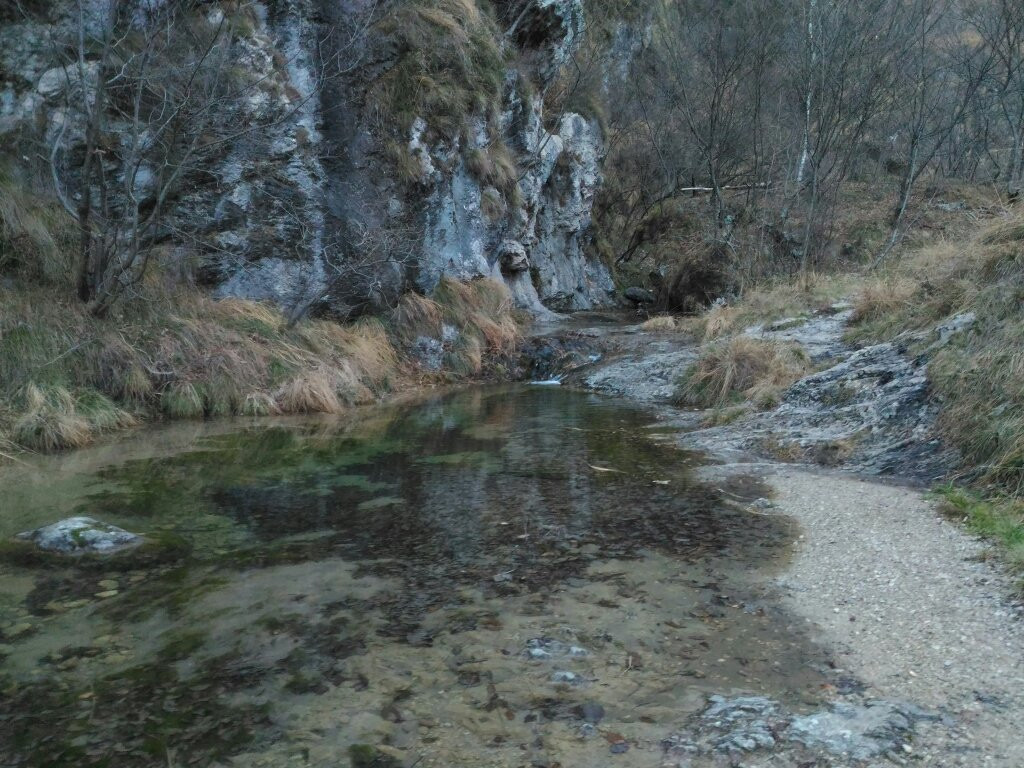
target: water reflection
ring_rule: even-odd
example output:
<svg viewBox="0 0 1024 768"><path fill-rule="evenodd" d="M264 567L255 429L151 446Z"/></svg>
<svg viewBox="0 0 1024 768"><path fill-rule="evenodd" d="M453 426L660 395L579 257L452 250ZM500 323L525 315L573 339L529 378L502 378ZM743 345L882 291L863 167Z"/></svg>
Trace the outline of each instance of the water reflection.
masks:
<svg viewBox="0 0 1024 768"><path fill-rule="evenodd" d="M658 444L645 436L648 414L607 400L553 388L475 389L409 406L373 409L355 420L280 423L204 437L182 452L115 461L44 493L18 498L9 520L46 524L69 508L149 535L157 544L144 559L2 565L3 702L0 706L0 756L13 765L168 765L233 760L233 764L404 764L521 765L524 752L577 765L603 754L586 712L602 711L603 727L632 728L637 749L620 764L650 764L640 746L697 706L706 692L739 686L797 700L811 696L824 677L813 666L819 655L758 588L756 573L785 555L787 521L750 514L692 478L698 459Z"/></svg>

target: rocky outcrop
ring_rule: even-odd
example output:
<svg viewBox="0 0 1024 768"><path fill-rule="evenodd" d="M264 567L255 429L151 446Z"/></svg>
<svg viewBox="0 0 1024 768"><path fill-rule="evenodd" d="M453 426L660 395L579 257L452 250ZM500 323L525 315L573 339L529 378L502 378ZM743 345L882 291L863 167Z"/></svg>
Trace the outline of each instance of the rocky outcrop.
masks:
<svg viewBox="0 0 1024 768"><path fill-rule="evenodd" d="M411 288L429 292L445 274L463 279L486 276L506 282L517 304L540 315L611 304L614 288L608 268L588 251L591 208L600 177L605 144L597 121L571 112L545 117L542 95L579 47L586 28L582 0L534 0L516 8L511 26L494 31L507 63L499 116L488 110L465 116L470 128L441 140L429 113L418 116L400 149L415 166L414 181L403 180L383 158L390 152L387 119L367 101L367 93L400 56L377 21L382 18L378 4L313 0L268 0L247 5L214 2L201 5L206 24L218 25L229 13L236 32L230 58L247 85L233 103L223 105L225 120L236 133L184 183L169 212L165 240L175 243L182 263L198 264L197 279L214 284L219 295L269 300L298 309L314 303L340 314L362 311L363 306L391 305L398 292ZM74 34L75 4L63 0L23 22L0 27L0 136L20 137L42 129L48 145L63 141L63 155L74 156L84 133L66 108L68 89L87 87L95 62L88 62L84 74L60 61L54 41ZM507 148L512 183L499 190L472 158L486 157L497 147ZM103 4L85 4L87 26L100 26ZM144 35L149 5L140 2L136 22ZM139 170L142 187L153 169Z"/></svg>
<svg viewBox="0 0 1024 768"><path fill-rule="evenodd" d="M752 414L730 425L691 432L686 442L718 452L779 454L786 458L802 458L828 466L840 464L869 474L898 475L933 482L943 477L956 459L934 430L939 407L929 395L928 372L929 351L947 342L951 335L970 327L970 318L956 317L935 330L853 350L843 345L842 334L849 312L844 310L836 314L811 317L797 323L751 330L757 335L803 345L809 356L820 363L831 360L833 364L796 382L785 392L782 403L774 410ZM912 354L909 348L912 343L924 345L925 352Z"/></svg>
<svg viewBox="0 0 1024 768"><path fill-rule="evenodd" d="M599 183L603 141L596 122L571 113L563 116L555 133L544 129L540 102L527 103L517 94L517 79L508 77L504 112L500 122L505 144L518 150L518 165L525 169L517 183L519 203L496 222L484 214L484 199L496 191L481 184L468 169L460 146L424 146L422 138L427 123L418 121L408 144L419 158L430 194L426 206L426 228L419 264L417 281L420 289L430 291L445 274L463 279L488 276L505 281L519 306L544 313L544 307L558 311L580 310L610 304L615 288L606 265L585 252L593 198ZM490 140L481 122L470 142L469 151L483 151ZM512 249L520 255L510 270L507 255ZM450 174L439 169L455 166Z"/></svg>
<svg viewBox="0 0 1024 768"><path fill-rule="evenodd" d="M708 707L690 722L687 727L667 737L662 743L665 754L664 766L686 766L699 756L721 756L733 765L745 754L762 756L778 754L777 766L832 765L831 759L838 758L858 764L890 757L901 763L905 755L913 751L910 744L917 722L937 720L938 716L908 704L878 700L833 702L829 707L804 715L793 714L777 701L761 696L741 696L733 698L715 695L709 698Z"/></svg>

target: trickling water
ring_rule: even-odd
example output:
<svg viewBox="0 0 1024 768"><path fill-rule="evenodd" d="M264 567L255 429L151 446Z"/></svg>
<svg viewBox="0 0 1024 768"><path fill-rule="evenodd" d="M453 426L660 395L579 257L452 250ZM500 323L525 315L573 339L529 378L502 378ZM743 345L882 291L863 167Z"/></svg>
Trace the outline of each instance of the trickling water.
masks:
<svg viewBox="0 0 1024 768"><path fill-rule="evenodd" d="M4 470L1 538L75 513L148 534L145 548L104 560L46 560L8 544L0 568L0 765L96 766L205 765L425 766L656 765L660 740L715 692L754 691L793 703L811 702L824 682L824 657L775 605L758 582L784 559L792 534L787 520L751 514L721 492L695 481L692 470L702 460L653 441L650 415L622 404L556 388L474 389L409 405L369 409L355 418L156 430L112 446Z"/></svg>

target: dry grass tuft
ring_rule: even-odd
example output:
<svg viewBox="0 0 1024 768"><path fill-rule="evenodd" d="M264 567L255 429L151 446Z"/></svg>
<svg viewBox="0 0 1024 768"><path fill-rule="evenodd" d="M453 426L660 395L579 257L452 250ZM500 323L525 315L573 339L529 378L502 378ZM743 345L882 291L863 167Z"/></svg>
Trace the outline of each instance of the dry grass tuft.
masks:
<svg viewBox="0 0 1024 768"><path fill-rule="evenodd" d="M74 398L68 390L59 387L44 391L31 383L24 393L25 411L14 425L13 436L18 443L33 450L52 451L84 446L93 440L93 434L87 421L76 413Z"/></svg>
<svg viewBox="0 0 1024 768"><path fill-rule="evenodd" d="M678 330L680 325L675 317L670 315L660 315L649 319L640 325L642 330L652 332L670 332Z"/></svg>
<svg viewBox="0 0 1024 768"><path fill-rule="evenodd" d="M502 283L488 279L478 279L464 283L447 277L442 279L430 299L413 293L406 295L392 314L389 324L392 334L406 350L424 338L433 339L442 345L447 369L461 376L474 376L480 374L488 360L495 360L512 352L520 342L521 335L508 292Z"/></svg>
<svg viewBox="0 0 1024 768"><path fill-rule="evenodd" d="M898 276L869 280L861 289L854 302L854 310L851 322L856 323L875 322L890 315L904 311L912 300L917 287L913 281Z"/></svg>
<svg viewBox="0 0 1024 768"><path fill-rule="evenodd" d="M323 371L309 371L294 378L278 391L275 402L283 413L320 413L333 414L340 413L343 409L330 377Z"/></svg>
<svg viewBox="0 0 1024 768"><path fill-rule="evenodd" d="M132 426L137 423L134 417L94 390L88 390L77 396L67 389L59 386L42 388L32 383L25 388L23 395L23 413L13 425L12 434L17 443L30 449L47 452L80 447L88 444L100 433Z"/></svg>
<svg viewBox="0 0 1024 768"><path fill-rule="evenodd" d="M704 332L703 336L705 341L710 341L725 335L736 329L738 319L741 313L736 307L721 304L713 306L703 317L704 321Z"/></svg>
<svg viewBox="0 0 1024 768"><path fill-rule="evenodd" d="M73 240L76 234L75 223L54 199L38 193L25 183L15 178L0 160L0 272L16 271L32 279L53 283L68 282L72 271L70 254L73 250Z"/></svg>
<svg viewBox="0 0 1024 768"><path fill-rule="evenodd" d="M405 345L413 344L419 337L441 338L443 330L442 308L433 300L416 293L411 292L404 295L391 315L389 326L393 334Z"/></svg>
<svg viewBox="0 0 1024 768"><path fill-rule="evenodd" d="M812 370L800 347L743 336L736 337L707 346L696 363L684 374L677 386L676 399L679 404L700 407L719 407L744 399L752 401L757 408L767 408L777 403L784 389Z"/></svg>

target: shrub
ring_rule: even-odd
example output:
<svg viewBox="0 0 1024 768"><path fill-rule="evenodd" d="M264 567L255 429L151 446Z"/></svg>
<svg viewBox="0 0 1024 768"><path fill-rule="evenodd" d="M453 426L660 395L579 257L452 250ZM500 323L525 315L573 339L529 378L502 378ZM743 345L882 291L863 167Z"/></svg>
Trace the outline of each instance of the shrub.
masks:
<svg viewBox="0 0 1024 768"><path fill-rule="evenodd" d="M496 110L500 100L505 64L499 43L501 36L493 19L473 0L405 0L379 23L379 33L390 41L398 54L395 63L371 85L367 96L370 106L377 111L382 125L395 126L403 137L407 137L416 118L421 117L427 122L429 129L443 139L452 140L466 127L466 117L472 115L485 115Z"/></svg>

